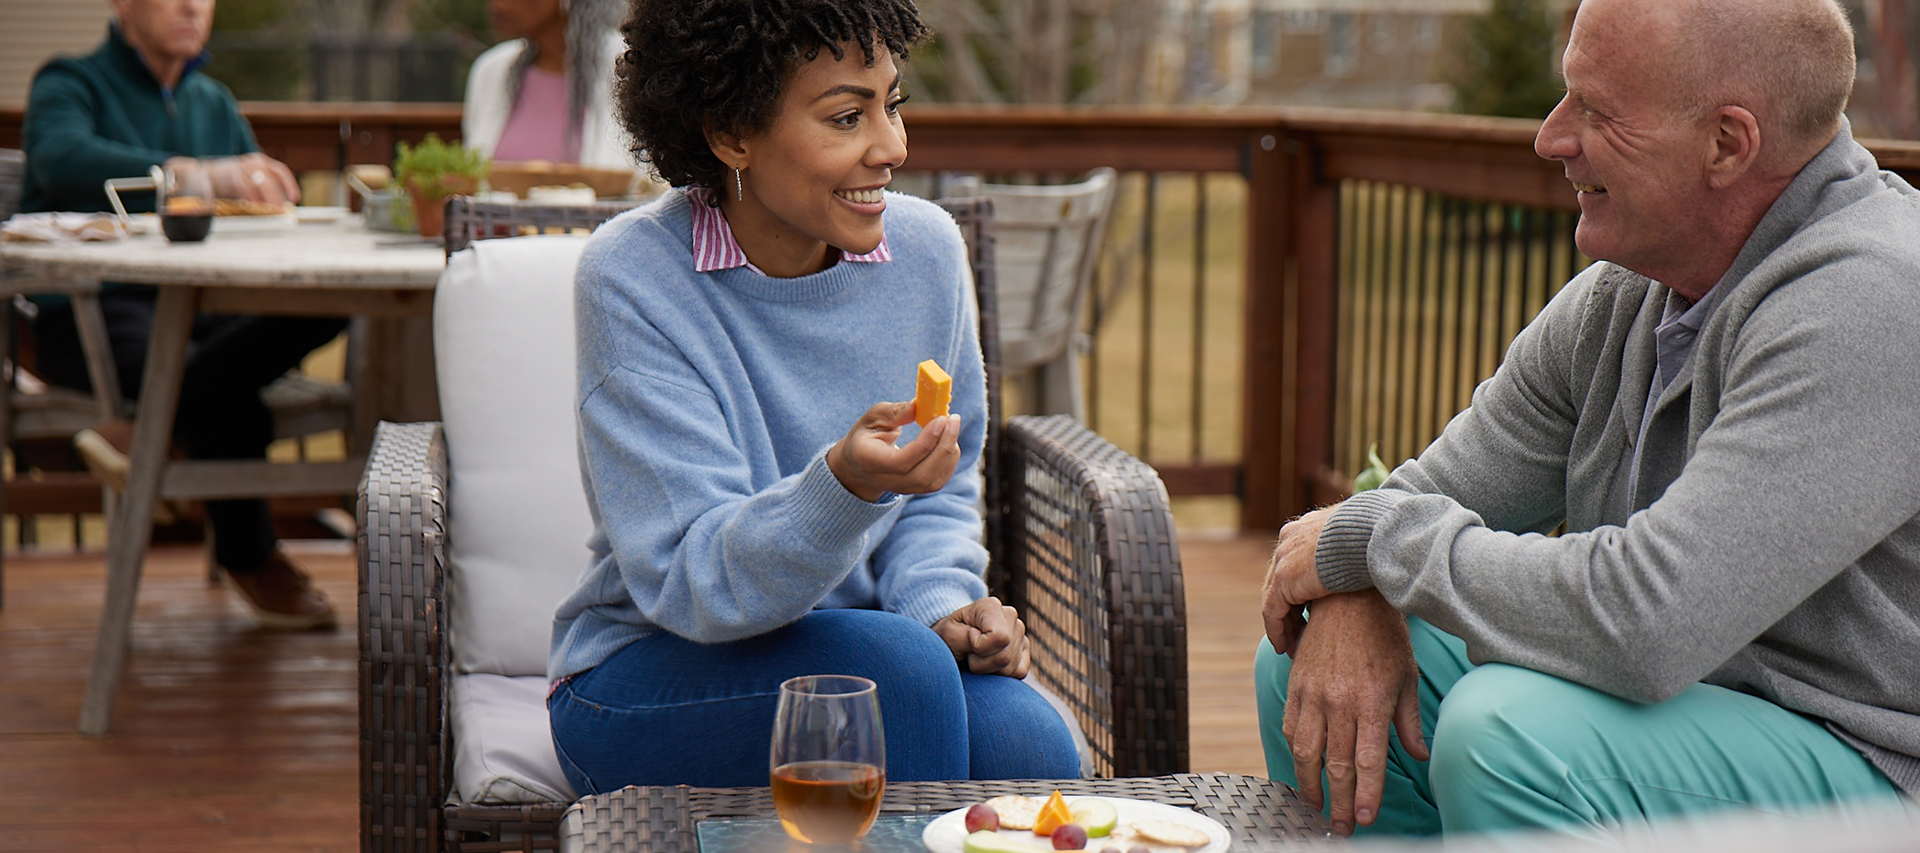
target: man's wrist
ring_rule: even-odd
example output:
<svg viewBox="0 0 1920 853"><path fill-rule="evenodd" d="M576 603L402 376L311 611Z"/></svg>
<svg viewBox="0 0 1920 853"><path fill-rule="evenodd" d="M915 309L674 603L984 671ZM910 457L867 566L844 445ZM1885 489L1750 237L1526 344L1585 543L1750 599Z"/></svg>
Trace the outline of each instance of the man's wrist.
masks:
<svg viewBox="0 0 1920 853"><path fill-rule="evenodd" d="M1326 521L1315 547L1315 564L1318 578L1330 593L1350 592L1370 588L1373 584L1367 560L1369 545L1375 523L1383 517L1392 504L1392 495L1382 489L1359 493L1343 502Z"/></svg>

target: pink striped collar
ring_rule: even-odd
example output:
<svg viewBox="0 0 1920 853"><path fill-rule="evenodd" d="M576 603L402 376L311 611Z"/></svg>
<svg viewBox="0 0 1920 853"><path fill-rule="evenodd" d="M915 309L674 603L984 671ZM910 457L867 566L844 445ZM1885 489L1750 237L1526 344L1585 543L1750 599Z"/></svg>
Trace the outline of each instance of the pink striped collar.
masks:
<svg viewBox="0 0 1920 853"><path fill-rule="evenodd" d="M708 204L708 190L695 188L687 192L691 212L693 252L696 272L711 272L744 266L756 273L765 274L748 260L720 209ZM840 260L861 263L891 261L891 254L885 236L873 251L863 254L855 254L842 250Z"/></svg>

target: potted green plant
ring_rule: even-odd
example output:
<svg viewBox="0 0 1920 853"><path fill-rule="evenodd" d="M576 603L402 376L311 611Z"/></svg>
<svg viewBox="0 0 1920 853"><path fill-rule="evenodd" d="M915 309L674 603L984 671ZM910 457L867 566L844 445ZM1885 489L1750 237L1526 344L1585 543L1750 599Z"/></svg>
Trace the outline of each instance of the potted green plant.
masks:
<svg viewBox="0 0 1920 853"><path fill-rule="evenodd" d="M450 195L474 193L490 164L485 156L456 142L445 142L434 133L429 133L418 144L410 145L403 140L397 144L393 171L395 183L404 188L411 203L413 219L420 235L429 238L441 236L443 226L444 200Z"/></svg>

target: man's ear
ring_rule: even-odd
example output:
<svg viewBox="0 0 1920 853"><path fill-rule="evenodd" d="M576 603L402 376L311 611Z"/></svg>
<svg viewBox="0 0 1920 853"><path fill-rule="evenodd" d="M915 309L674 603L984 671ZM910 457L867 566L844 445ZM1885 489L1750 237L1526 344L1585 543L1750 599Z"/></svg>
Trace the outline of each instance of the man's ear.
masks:
<svg viewBox="0 0 1920 853"><path fill-rule="evenodd" d="M1716 189L1724 188L1736 182L1757 164L1760 156L1761 132L1757 118L1744 107L1728 105L1717 108L1709 118L1709 152L1706 166L1708 182Z"/></svg>
<svg viewBox="0 0 1920 853"><path fill-rule="evenodd" d="M711 151L728 169L746 168L748 164L748 146L745 140L730 133L709 128L705 133Z"/></svg>

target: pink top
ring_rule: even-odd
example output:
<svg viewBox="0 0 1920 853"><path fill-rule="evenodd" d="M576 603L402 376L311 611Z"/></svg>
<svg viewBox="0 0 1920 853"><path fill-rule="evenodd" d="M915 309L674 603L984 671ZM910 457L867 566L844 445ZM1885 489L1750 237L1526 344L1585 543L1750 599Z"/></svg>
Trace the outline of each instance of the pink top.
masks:
<svg viewBox="0 0 1920 853"><path fill-rule="evenodd" d="M749 262L720 209L710 205L708 191L696 188L688 191L691 212L693 249L696 272L709 272L745 266L757 274L766 274ZM892 259L885 235L874 250L865 254L855 254L842 250L840 260L852 262L886 262Z"/></svg>
<svg viewBox="0 0 1920 853"><path fill-rule="evenodd" d="M530 66L524 76L518 96L493 153L493 158L501 161L544 160L554 162L578 162L577 142L571 149L566 145L567 115L567 80L564 74L546 72Z"/></svg>

